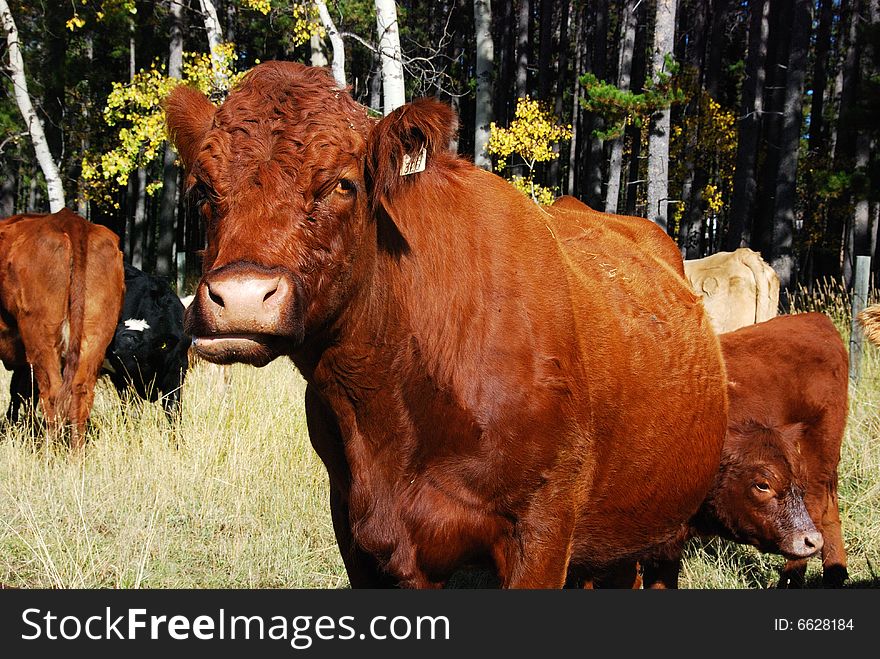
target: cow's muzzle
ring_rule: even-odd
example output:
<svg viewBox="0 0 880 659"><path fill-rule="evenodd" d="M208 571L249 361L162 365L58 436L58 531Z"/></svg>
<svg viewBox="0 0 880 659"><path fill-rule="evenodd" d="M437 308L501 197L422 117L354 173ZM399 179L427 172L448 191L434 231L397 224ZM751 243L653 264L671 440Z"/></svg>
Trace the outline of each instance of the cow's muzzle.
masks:
<svg viewBox="0 0 880 659"><path fill-rule="evenodd" d="M287 343L301 341L301 316L298 312L298 296L294 279L287 273L279 269L269 269L251 264L234 264L209 272L201 281L193 301L185 315L187 332L193 336L193 343L196 353L206 360L217 363L242 362L262 367L283 352Z"/></svg>

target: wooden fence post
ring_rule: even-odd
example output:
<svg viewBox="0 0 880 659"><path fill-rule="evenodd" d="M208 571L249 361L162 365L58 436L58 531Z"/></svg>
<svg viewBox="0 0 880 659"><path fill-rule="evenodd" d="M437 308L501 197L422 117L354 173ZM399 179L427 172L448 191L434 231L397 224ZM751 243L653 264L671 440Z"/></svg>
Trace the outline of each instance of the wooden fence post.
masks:
<svg viewBox="0 0 880 659"><path fill-rule="evenodd" d="M851 386L857 386L859 379L861 358L863 347L863 333L857 319L858 314L864 309L867 303L870 269L870 256L856 256L856 269L852 295L852 309L851 330L849 346L849 375Z"/></svg>

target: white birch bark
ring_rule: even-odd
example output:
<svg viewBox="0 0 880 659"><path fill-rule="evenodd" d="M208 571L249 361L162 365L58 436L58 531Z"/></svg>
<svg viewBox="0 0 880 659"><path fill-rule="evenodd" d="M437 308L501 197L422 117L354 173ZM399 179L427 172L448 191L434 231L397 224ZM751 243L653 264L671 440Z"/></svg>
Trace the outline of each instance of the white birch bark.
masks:
<svg viewBox="0 0 880 659"><path fill-rule="evenodd" d="M345 59L345 50L343 40L337 29L324 0L315 0L315 4L319 11L320 18L331 43L333 54L331 69L338 86L341 88L346 88Z"/></svg>
<svg viewBox="0 0 880 659"><path fill-rule="evenodd" d="M474 14L476 41L476 75L477 81L475 119L474 163L482 168L492 172L492 161L486 150L490 132L489 125L493 116L492 75L494 64L494 46L491 29L491 0L474 0Z"/></svg>
<svg viewBox="0 0 880 659"><path fill-rule="evenodd" d="M637 24L637 11L639 0L626 0L623 10L624 18L624 23L622 27L623 37L623 42L620 46L618 61L618 88L624 91L629 91L631 83L631 73ZM611 141L610 157L605 202L605 212L612 213L617 213L618 208L625 136L622 135Z"/></svg>
<svg viewBox="0 0 880 659"><path fill-rule="evenodd" d="M666 230L668 218L669 140L670 136L670 108L665 108L655 114L649 134L648 145L647 186L647 217ZM677 0L657 0L652 63L652 76L655 82L664 70L666 56L673 52Z"/></svg>
<svg viewBox="0 0 880 659"><path fill-rule="evenodd" d="M223 40L222 30L220 24L216 8L211 0L199 0L199 4L203 15L211 56L212 67L214 74L214 83L216 88L220 90L225 90L228 86L228 81L222 70L219 52L219 47Z"/></svg>
<svg viewBox="0 0 880 659"><path fill-rule="evenodd" d="M403 69L396 6L394 0L375 0L377 20L377 26L382 64L383 82L383 114L387 115L405 103L405 93Z"/></svg>
<svg viewBox="0 0 880 659"><path fill-rule="evenodd" d="M7 0L0 0L0 17L6 36L8 47L10 73L12 78L15 98L31 138L37 158L47 184L50 211L54 213L62 209L65 205L64 191L59 171L48 146L42 124L32 104L28 91L23 59L21 54L17 29Z"/></svg>

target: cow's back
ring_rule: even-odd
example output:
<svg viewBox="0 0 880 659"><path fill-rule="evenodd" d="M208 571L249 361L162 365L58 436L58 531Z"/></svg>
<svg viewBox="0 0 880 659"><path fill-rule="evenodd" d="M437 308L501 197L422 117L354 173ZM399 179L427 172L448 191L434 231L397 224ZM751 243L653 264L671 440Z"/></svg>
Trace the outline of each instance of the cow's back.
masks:
<svg viewBox="0 0 880 659"><path fill-rule="evenodd" d="M645 218L600 212L569 195L563 195L554 201L548 210L560 218L560 231L577 227L575 231L579 230L580 224L602 223L635 243L639 250L649 254L670 267L681 276L685 276L683 259L677 246L670 236L657 224Z"/></svg>

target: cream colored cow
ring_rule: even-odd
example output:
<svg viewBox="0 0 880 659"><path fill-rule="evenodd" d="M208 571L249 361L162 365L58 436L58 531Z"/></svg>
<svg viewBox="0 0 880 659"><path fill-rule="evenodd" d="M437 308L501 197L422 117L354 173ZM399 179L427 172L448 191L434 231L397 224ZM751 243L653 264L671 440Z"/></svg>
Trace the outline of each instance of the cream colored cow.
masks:
<svg viewBox="0 0 880 659"><path fill-rule="evenodd" d="M704 258L684 261L685 273L695 291L702 296L714 329L719 334L773 318L777 315L779 296L779 280L777 274L761 257L759 253L747 248L740 248L732 252L720 252Z"/></svg>

